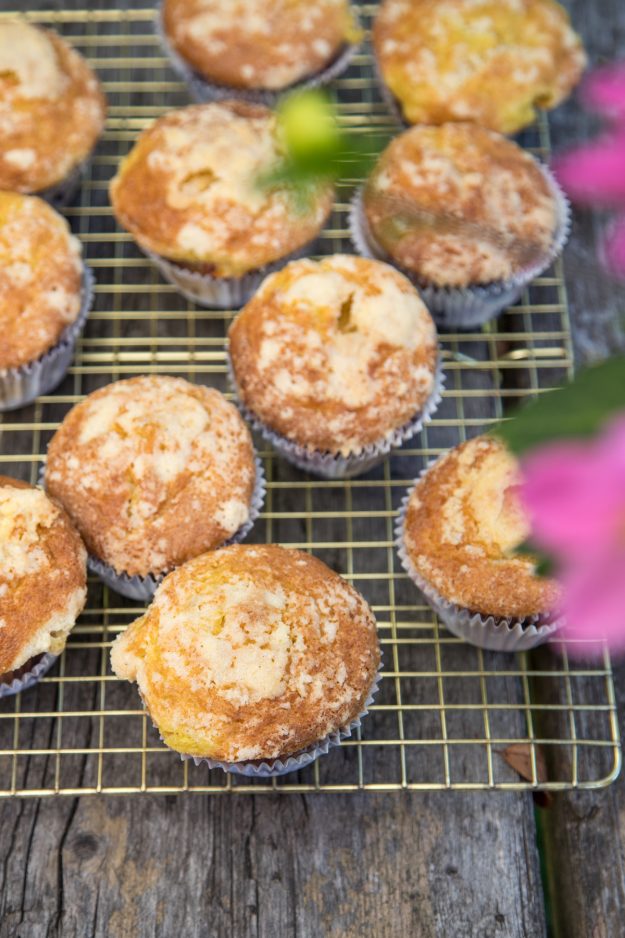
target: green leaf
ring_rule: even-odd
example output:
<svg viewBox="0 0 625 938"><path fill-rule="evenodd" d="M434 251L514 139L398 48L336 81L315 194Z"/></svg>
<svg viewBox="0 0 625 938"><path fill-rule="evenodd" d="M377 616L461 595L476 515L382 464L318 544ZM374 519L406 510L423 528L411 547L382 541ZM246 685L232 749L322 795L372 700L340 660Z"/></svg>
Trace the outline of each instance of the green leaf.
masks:
<svg viewBox="0 0 625 938"><path fill-rule="evenodd" d="M543 577L550 577L556 574L557 567L553 558L542 551L529 541L526 541L516 547L512 552L512 556L521 556L531 560L535 566L535 575Z"/></svg>
<svg viewBox="0 0 625 938"><path fill-rule="evenodd" d="M617 356L583 370L567 385L542 395L536 400L521 408L512 418L497 425L490 431L504 441L512 452L520 454L546 443L558 440L592 436L597 433L606 422L620 412L625 411L625 356Z"/></svg>

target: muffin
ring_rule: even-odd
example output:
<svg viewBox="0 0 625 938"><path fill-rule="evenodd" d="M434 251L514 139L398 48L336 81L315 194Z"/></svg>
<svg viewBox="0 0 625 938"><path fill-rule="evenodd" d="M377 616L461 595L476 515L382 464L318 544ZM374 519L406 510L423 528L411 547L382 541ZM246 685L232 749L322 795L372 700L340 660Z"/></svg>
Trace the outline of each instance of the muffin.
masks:
<svg viewBox="0 0 625 938"><path fill-rule="evenodd" d="M65 219L40 198L7 191L0 191L0 351L0 411L20 407L57 386L65 374L73 356L74 346L88 313L91 300L91 279L82 262L80 242L72 235Z"/></svg>
<svg viewBox="0 0 625 938"><path fill-rule="evenodd" d="M285 91L313 84L324 84L347 67L354 45L362 35L348 0L319 0L314 4L301 0L227 0L163 0L161 26L164 40L174 65L188 82L199 101L234 94L257 102L272 103Z"/></svg>
<svg viewBox="0 0 625 938"><path fill-rule="evenodd" d="M436 329L428 311L408 279L386 264L352 256L334 255L317 261L309 259L295 261L268 277L231 326L228 337L232 375L245 413L278 450L297 466L324 476L339 477L361 473L380 460L393 446L414 435L440 402Z"/></svg>
<svg viewBox="0 0 625 938"><path fill-rule="evenodd" d="M390 142L353 205L352 236L361 253L377 255L397 265L420 287L424 299L440 324L470 327L485 321L515 300L527 284L550 265L563 246L568 232L568 204L549 171L528 153L507 138L473 124L451 123L436 127L412 127Z"/></svg>
<svg viewBox="0 0 625 938"><path fill-rule="evenodd" d="M64 511L40 490L16 479L0 476L0 697L19 692L33 685L48 669L65 647L67 637L84 605L86 597L86 552L78 534Z"/></svg>
<svg viewBox="0 0 625 938"><path fill-rule="evenodd" d="M90 554L89 565L112 587L130 598L150 599L160 575L194 556L246 535L259 511L263 492L261 469L256 464L250 433L237 411L216 389L193 385L183 379L161 376L147 376L116 382L91 394L68 413L49 444L45 473L45 489L63 505L81 533Z"/></svg>
<svg viewBox="0 0 625 938"><path fill-rule="evenodd" d="M397 530L400 556L404 567L450 630L473 644L488 648L514 651L529 648L545 640L557 628L554 613L560 595L555 581L537 576L532 556L515 553L516 548L528 539L530 528L518 495L520 476L517 461L495 437L481 436L459 445L439 458L417 481L404 502Z"/></svg>
<svg viewBox="0 0 625 938"><path fill-rule="evenodd" d="M164 579L149 610L114 641L110 659L116 676L137 683L145 705L164 742L179 753L248 774L277 774L303 767L342 735L348 735L368 704L381 660L374 616L364 599L344 579L307 553L275 546L235 546L196 557Z"/></svg>
<svg viewBox="0 0 625 938"><path fill-rule="evenodd" d="M535 120L537 110L554 108L566 98L577 83L587 62L580 38L572 29L566 11L553 0L444 0L434 3L429 0L384 0L374 24L373 43L380 77L408 123L440 124L450 121L470 121L505 134L515 133Z"/></svg>
<svg viewBox="0 0 625 938"><path fill-rule="evenodd" d="M300 252L320 231L332 208L333 186L320 184L304 210L294 204L294 195L284 186L261 187L260 179L277 167L282 151L275 114L263 106L230 101L187 107L167 113L142 134L111 183L111 199L116 216L172 283L190 298L206 305L224 307L243 304L272 265L281 266L289 257Z"/></svg>
<svg viewBox="0 0 625 938"><path fill-rule="evenodd" d="M36 27L22 20L2 20L0 24L0 122L2 141L0 156L0 188L27 193L37 193L53 201L63 203L71 197L80 177L80 170L102 132L106 114L106 102L99 83L86 61L55 32Z"/></svg>

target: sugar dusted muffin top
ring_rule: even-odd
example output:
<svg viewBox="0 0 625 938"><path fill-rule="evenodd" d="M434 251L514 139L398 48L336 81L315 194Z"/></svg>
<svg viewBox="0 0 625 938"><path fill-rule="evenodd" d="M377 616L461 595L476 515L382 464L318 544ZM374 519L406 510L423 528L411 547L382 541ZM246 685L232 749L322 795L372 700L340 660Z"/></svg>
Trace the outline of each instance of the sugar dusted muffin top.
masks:
<svg viewBox="0 0 625 938"><path fill-rule="evenodd" d="M147 250L217 276L238 276L272 262L301 247L317 235L331 210L333 193L331 184L320 187L306 211L299 211L287 189L278 186L268 189L259 186L259 178L274 169L282 155L275 113L262 106L230 101L185 107L168 113L143 132L111 183L111 199L118 219Z"/></svg>
<svg viewBox="0 0 625 938"><path fill-rule="evenodd" d="M578 81L587 61L580 39L571 27L566 10L552 0L384 0L375 22L373 34L375 52L383 79L399 103L408 123L438 124L448 121L470 121L503 133L514 133L535 120L537 109L551 109L565 99Z"/></svg>
<svg viewBox="0 0 625 938"><path fill-rule="evenodd" d="M519 472L516 460L498 440L487 437L478 437L451 450L438 460L417 483L410 497L406 515L404 537L408 556L419 575L446 600L483 615L506 617L523 617L547 613L558 600L558 591L554 581L536 576L532 560L513 553L529 536L529 525L518 496Z"/></svg>
<svg viewBox="0 0 625 938"><path fill-rule="evenodd" d="M312 449L346 454L358 452L366 445L379 442L413 418L433 391L437 358L436 330L428 311L408 279L384 263L351 256L335 255L316 261L308 259L293 262L267 279L235 320L229 332L231 362L242 402L271 429Z"/></svg>
<svg viewBox="0 0 625 938"><path fill-rule="evenodd" d="M111 658L114 672L121 678L137 682L144 703L166 744L184 754L232 762L283 757L302 749L352 721L362 710L379 667L380 657L374 616L364 599L337 574L309 554L276 546L234 546L197 557L165 578L146 614L136 621L114 642Z"/></svg>
<svg viewBox="0 0 625 938"><path fill-rule="evenodd" d="M72 236L66 220L40 198L0 190L0 369L17 367L36 359L57 343L64 329L77 318L81 307L82 269L80 243Z"/></svg>
<svg viewBox="0 0 625 938"><path fill-rule="evenodd" d="M86 61L55 32L38 28L21 20L2 20L0 24L0 136L2 143L0 154L0 189L10 189L22 192L38 192L60 181L89 154L103 128L106 110L106 102L97 79Z"/></svg>
<svg viewBox="0 0 625 938"><path fill-rule="evenodd" d="M67 637L85 603L86 593L86 552L78 534L64 511L41 491L17 480L0 475L0 677L6 682L10 673L19 668L32 658L44 653L61 654Z"/></svg>
<svg viewBox="0 0 625 938"><path fill-rule="evenodd" d="M253 448L249 431L235 408L217 390L193 385L183 379L161 376L145 376L117 382L92 393L68 413L49 445L45 476L45 489L62 503L78 527L90 552L120 572L136 575L158 574L230 539L248 519L256 472Z"/></svg>
<svg viewBox="0 0 625 938"><path fill-rule="evenodd" d="M424 281L440 286L466 286L506 279L532 265L549 251L558 222L556 199L538 163L518 145L496 133L472 124L450 123L437 127L415 126L395 138L384 151L364 189L363 200L366 222L373 239L395 262Z"/></svg>
<svg viewBox="0 0 625 938"><path fill-rule="evenodd" d="M339 53L344 45L360 37L348 0L316 0L315 4L304 0L254 0L165 0L163 7L163 28L172 46L197 72L216 83L239 89L281 90L324 69Z"/></svg>

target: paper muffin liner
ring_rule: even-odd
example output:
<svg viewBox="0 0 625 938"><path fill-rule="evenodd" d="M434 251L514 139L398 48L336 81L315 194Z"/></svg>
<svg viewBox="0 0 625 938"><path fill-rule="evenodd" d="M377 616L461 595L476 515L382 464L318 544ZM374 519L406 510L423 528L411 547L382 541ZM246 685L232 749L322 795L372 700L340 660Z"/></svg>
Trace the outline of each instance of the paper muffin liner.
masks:
<svg viewBox="0 0 625 938"><path fill-rule="evenodd" d="M396 543L399 557L404 570L424 595L430 606L453 634L473 645L484 649L514 653L528 650L544 643L557 631L562 621L557 619L549 620L548 614L517 617L484 616L446 600L431 584L426 581L411 561L405 543L405 523L407 508L414 486L438 460L433 460L422 472L403 498L395 527Z"/></svg>
<svg viewBox="0 0 625 938"><path fill-rule="evenodd" d="M58 656L48 653L44 653L34 665L25 672L8 683L3 683L0 679L0 699L6 697L14 695L31 688L37 684L40 680L50 669L56 661Z"/></svg>
<svg viewBox="0 0 625 938"><path fill-rule="evenodd" d="M382 663L381 663L361 712L347 725L329 734L302 750L284 758L238 762L234 763L180 754L181 761L193 761L196 766L206 765L211 769L219 768L225 772L255 778L270 778L280 776L303 769L333 748L340 745L341 741L351 737L354 731L360 727L379 689L379 685L382 675Z"/></svg>
<svg viewBox="0 0 625 938"><path fill-rule="evenodd" d="M391 264L397 268L416 286L437 324L443 328L469 330L482 325L516 302L526 287L536 278L549 268L562 251L570 233L571 215L569 202L550 170L543 164L536 161L547 182L556 207L556 226L551 246L539 262L507 279L483 285L468 286L464 288L435 286L398 264L376 241L368 225L363 204L363 186L357 190L352 200L349 217L351 239L358 253L365 257L381 260Z"/></svg>
<svg viewBox="0 0 625 938"><path fill-rule="evenodd" d="M243 403L229 353L227 357L228 376L238 406L246 421L284 458L299 469L327 479L348 479L362 474L380 463L391 450L399 447L419 432L426 423L430 422L442 399L445 377L440 355L437 362L433 389L420 411L404 425L388 434L378 442L364 447L359 451L345 455L311 449L281 435L262 422L259 417Z"/></svg>
<svg viewBox="0 0 625 938"><path fill-rule="evenodd" d="M201 103L231 99L236 99L272 107L283 97L291 93L320 87L328 84L348 68L353 57L360 47L360 43L351 44L346 43L331 63L322 70L285 88L276 90L262 89L240 89L210 81L194 70L170 43L163 26L160 8L155 20L155 28L162 47L176 73L186 83L191 95L196 102Z"/></svg>
<svg viewBox="0 0 625 938"><path fill-rule="evenodd" d="M279 270L291 261L304 257L309 253L318 236L310 242L276 261L238 277L219 277L190 270L183 266L143 248L144 252L159 269L166 280L176 287L185 298L208 308L221 309L241 308L248 301L268 275Z"/></svg>
<svg viewBox="0 0 625 938"><path fill-rule="evenodd" d="M69 173L60 181L33 194L38 196L46 201L58 210L62 210L67 207L77 193L89 168L93 152L94 147L84 159L71 169Z"/></svg>
<svg viewBox="0 0 625 938"><path fill-rule="evenodd" d="M81 300L81 307L76 319L65 328L61 334L59 341L39 358L16 368L0 369L0 412L12 410L28 405L41 395L46 394L58 386L64 377L72 361L76 342L84 327L92 305L95 280L91 271L87 266L83 265Z"/></svg>
<svg viewBox="0 0 625 938"><path fill-rule="evenodd" d="M149 574L145 576L130 575L125 572L119 572L112 566L89 553L87 560L88 569L97 575L109 588L131 600L144 603L150 603L158 587L164 578L174 567L165 570L158 574ZM215 548L219 549L244 540L250 532L262 509L266 492L266 484L262 460L255 454L256 480L250 503L250 510L248 518L232 537ZM43 467L40 471L39 482L42 486L45 471Z"/></svg>

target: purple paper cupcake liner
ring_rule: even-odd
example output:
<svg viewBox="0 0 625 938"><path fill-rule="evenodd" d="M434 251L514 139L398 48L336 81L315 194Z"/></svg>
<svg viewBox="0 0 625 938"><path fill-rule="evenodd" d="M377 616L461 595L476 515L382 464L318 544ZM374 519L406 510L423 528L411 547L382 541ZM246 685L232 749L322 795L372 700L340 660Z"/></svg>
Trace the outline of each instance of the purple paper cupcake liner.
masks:
<svg viewBox="0 0 625 938"><path fill-rule="evenodd" d="M281 776L305 768L321 756L327 754L331 748L339 746L342 740L351 737L354 731L360 727L378 691L382 674L381 663L361 712L347 725L327 735L323 739L288 757L265 761L250 761L233 763L180 754L181 761L193 761L196 766L206 765L211 769L219 768L228 773L254 778L269 778Z"/></svg>
<svg viewBox="0 0 625 938"><path fill-rule="evenodd" d="M229 353L227 359L228 377L238 406L244 418L284 458L299 469L327 479L348 479L362 474L382 462L391 450L399 447L418 433L425 424L430 422L442 399L445 377L440 356L436 366L434 386L430 395L417 415L401 427L391 432L382 440L375 444L371 444L352 454L343 455L311 449L306 446L297 443L274 431L259 419L243 402L237 384Z"/></svg>
<svg viewBox="0 0 625 938"><path fill-rule="evenodd" d="M232 99L236 99L272 107L284 96L295 92L307 90L327 85L346 70L349 66L353 57L360 47L360 43L346 44L331 63L324 69L316 74L278 90L258 89L243 89L226 86L206 79L192 68L172 46L165 33L162 20L162 12L159 8L155 22L155 28L162 47L174 70L187 85L193 99L199 103Z"/></svg>
<svg viewBox="0 0 625 938"><path fill-rule="evenodd" d="M436 589L423 578L410 559L405 543L405 521L408 504L414 487L425 474L439 460L433 460L421 473L403 499L395 526L396 544L401 564L410 578L424 595L430 606L453 634L473 645L484 649L514 653L528 650L544 643L557 631L561 624L561 620L555 619L549 621L547 615L534 615L521 618L513 617L484 616L444 599Z"/></svg>
<svg viewBox="0 0 625 938"><path fill-rule="evenodd" d="M0 683L0 699L20 693L29 689L36 685L40 680L50 669L56 661L58 656L49 653L45 653L30 670L18 678L14 678L10 683Z"/></svg>
<svg viewBox="0 0 625 938"><path fill-rule="evenodd" d="M131 575L124 572L119 572L113 567L89 553L87 560L88 569L95 574L111 589L127 598L138 602L147 603L151 602L158 587L164 578L173 568L168 569L157 575L149 574L145 576ZM219 549L244 540L250 532L262 509L266 492L266 484L262 460L255 454L256 481L250 504L250 510L248 518L232 537L214 549ZM40 470L40 484L43 485L44 469Z"/></svg>
<svg viewBox="0 0 625 938"><path fill-rule="evenodd" d="M38 359L16 368L0 369L0 412L12 410L28 405L41 395L46 394L58 386L63 379L73 359L76 342L84 327L92 305L95 280L91 271L87 266L83 264L81 307L77 318L64 329L58 342Z"/></svg>
<svg viewBox="0 0 625 938"><path fill-rule="evenodd" d="M268 275L279 270L291 261L304 257L309 253L317 238L316 236L312 241L276 261L261 268L249 272L239 277L219 277L190 270L172 261L143 248L144 252L158 268L166 280L176 287L181 294L190 301L209 308L220 309L240 308L250 299Z"/></svg>
<svg viewBox="0 0 625 938"><path fill-rule="evenodd" d="M569 202L550 170L544 165L536 161L547 182L556 205L556 227L550 248L541 261L508 279L487 284L461 288L435 286L417 277L415 273L401 266L377 244L368 226L363 205L363 187L359 187L352 200L349 218L351 239L358 253L365 257L382 260L395 266L416 286L437 324L443 328L469 330L482 325L518 300L524 289L536 278L549 268L562 251L570 231L571 215Z"/></svg>

